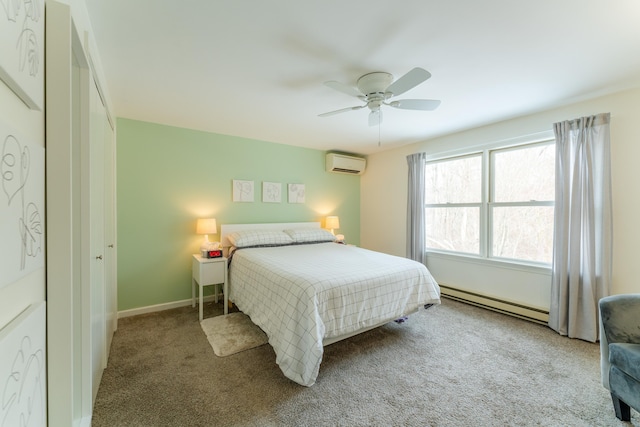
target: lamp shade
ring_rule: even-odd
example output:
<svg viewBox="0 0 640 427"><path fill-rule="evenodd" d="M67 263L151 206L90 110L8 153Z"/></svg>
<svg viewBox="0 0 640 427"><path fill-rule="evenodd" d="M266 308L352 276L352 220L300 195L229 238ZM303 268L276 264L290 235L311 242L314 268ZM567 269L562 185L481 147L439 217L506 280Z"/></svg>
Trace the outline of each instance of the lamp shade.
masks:
<svg viewBox="0 0 640 427"><path fill-rule="evenodd" d="M327 216L326 219L325 224L325 228L332 229L336 229L340 228L339 221L339 217L337 216Z"/></svg>
<svg viewBox="0 0 640 427"><path fill-rule="evenodd" d="M215 218L208 218L206 219L197 219L197 227L196 234L204 234L206 235L211 234L217 234L217 226Z"/></svg>

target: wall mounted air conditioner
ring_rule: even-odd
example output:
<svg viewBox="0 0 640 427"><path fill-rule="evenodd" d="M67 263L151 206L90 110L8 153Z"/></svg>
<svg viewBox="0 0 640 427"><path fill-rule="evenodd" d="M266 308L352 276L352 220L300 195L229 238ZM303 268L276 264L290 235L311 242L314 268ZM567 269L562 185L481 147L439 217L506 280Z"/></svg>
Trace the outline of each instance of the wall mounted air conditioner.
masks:
<svg viewBox="0 0 640 427"><path fill-rule="evenodd" d="M326 170L330 172L360 175L365 171L366 163L366 159L358 157L351 156L335 153L326 153Z"/></svg>

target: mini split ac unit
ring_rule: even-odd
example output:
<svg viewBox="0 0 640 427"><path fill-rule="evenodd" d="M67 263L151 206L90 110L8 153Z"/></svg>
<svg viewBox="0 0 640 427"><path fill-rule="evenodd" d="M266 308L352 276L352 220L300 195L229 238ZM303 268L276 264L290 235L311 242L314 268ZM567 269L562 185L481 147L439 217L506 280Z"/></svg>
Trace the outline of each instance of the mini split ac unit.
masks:
<svg viewBox="0 0 640 427"><path fill-rule="evenodd" d="M328 153L326 156L326 170L330 172L360 175L364 172L366 165L366 159L357 157L334 153Z"/></svg>

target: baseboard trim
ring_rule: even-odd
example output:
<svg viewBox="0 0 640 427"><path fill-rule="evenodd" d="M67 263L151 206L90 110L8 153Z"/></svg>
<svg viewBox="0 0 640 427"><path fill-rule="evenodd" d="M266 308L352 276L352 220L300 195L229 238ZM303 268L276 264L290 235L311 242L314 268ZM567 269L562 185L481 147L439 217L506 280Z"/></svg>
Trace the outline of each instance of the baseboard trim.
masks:
<svg viewBox="0 0 640 427"><path fill-rule="evenodd" d="M537 323L547 325L549 318L549 312L542 309L490 296L442 285L440 285L442 296L451 299L477 306Z"/></svg>
<svg viewBox="0 0 640 427"><path fill-rule="evenodd" d="M80 423L73 423L80 427L91 427L92 417L93 416L86 416L82 418L81 418L79 422Z"/></svg>
<svg viewBox="0 0 640 427"><path fill-rule="evenodd" d="M154 305L125 310L118 312L118 319L144 314L162 311L192 305L192 300L190 297L189 299ZM215 295L210 295L203 298L204 302L209 302L215 300ZM220 295L219 298L223 298Z"/></svg>
<svg viewBox="0 0 640 427"><path fill-rule="evenodd" d="M548 311L505 300L490 296L472 292L440 284L441 295L446 298L470 304L527 320L541 324L548 325L549 315ZM118 319L133 316L167 310L192 305L192 298L183 300L120 311L118 313ZM204 302L210 302L216 300L214 295L204 296Z"/></svg>

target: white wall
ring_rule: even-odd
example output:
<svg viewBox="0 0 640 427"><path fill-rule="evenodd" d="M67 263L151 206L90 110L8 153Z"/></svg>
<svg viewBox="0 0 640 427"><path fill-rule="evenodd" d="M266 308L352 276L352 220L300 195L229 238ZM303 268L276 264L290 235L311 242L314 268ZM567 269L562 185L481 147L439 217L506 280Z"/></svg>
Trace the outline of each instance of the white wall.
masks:
<svg viewBox="0 0 640 427"><path fill-rule="evenodd" d="M605 112L611 112L611 137L614 235L613 294L640 292L640 281L636 280L640 272L640 264L637 260L637 244L640 240L640 223L637 218L640 211L640 170L638 163L640 156L640 89L634 89L466 131L437 138L369 156L367 172L361 177L361 246L401 256L406 254L406 237L407 155L423 151L430 155L435 155L464 147L487 144L550 131L554 122ZM483 271L482 280L478 280L478 264L453 262L445 257L430 257L428 264L436 279L448 285L503 298L527 305L548 309L548 292L551 277L538 271L524 272L521 278L523 285L513 275L503 280L504 268L496 267L491 271ZM532 281L543 288L532 291ZM518 291L518 283L523 287Z"/></svg>

